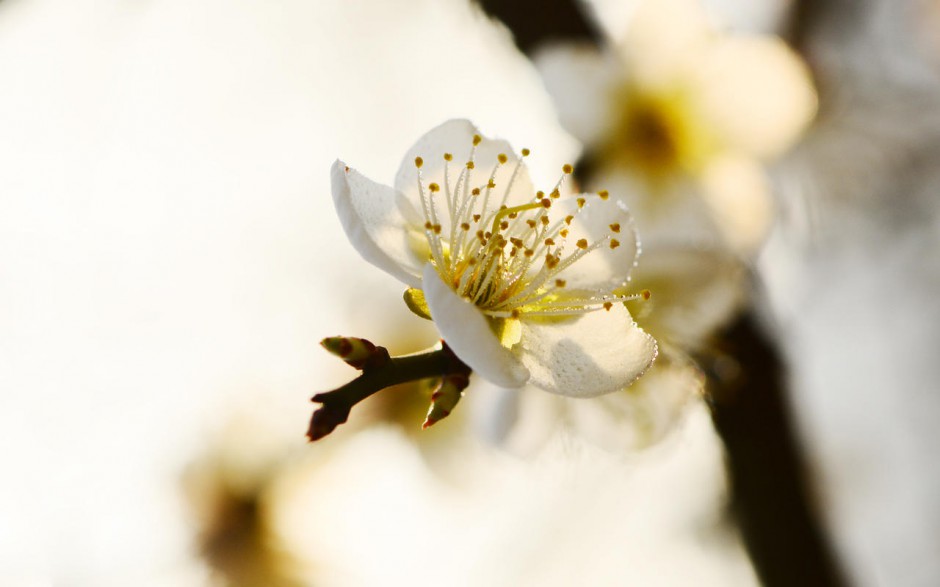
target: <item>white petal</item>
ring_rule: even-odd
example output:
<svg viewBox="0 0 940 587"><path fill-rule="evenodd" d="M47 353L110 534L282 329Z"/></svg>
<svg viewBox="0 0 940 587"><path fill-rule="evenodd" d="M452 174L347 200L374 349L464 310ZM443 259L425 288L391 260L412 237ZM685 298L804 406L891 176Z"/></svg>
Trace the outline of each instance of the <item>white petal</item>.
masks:
<svg viewBox="0 0 940 587"><path fill-rule="evenodd" d="M553 394L549 394L535 387L527 386L517 389L505 389L484 385L474 389L474 401L468 408L473 410L473 423L475 429L483 439L513 454L529 456L544 448L553 435L563 429L564 422L562 417L566 400L575 401Z"/></svg>
<svg viewBox="0 0 940 587"><path fill-rule="evenodd" d="M631 302L631 308L638 321L658 339L672 342L685 348L694 348L702 344L732 317L744 300L746 277L744 266L733 254L722 249L708 250L690 247L650 247L645 252L634 276L633 288L648 288L653 296L647 301Z"/></svg>
<svg viewBox="0 0 940 587"><path fill-rule="evenodd" d="M676 428L691 401L702 393L704 380L700 371L688 360L673 361L662 355L644 376L631 386L589 401L572 398L565 398L566 419L580 436L609 451L620 453L646 448L660 441Z"/></svg>
<svg viewBox="0 0 940 587"><path fill-rule="evenodd" d="M609 189L612 197L616 197L626 203L635 218L644 251L653 246L680 244L713 247L722 244L723 235L701 193L701 187L696 183L678 176L670 184L662 186L656 193L651 193L641 179L622 171L606 173L597 177L592 185ZM641 255L640 266L645 262Z"/></svg>
<svg viewBox="0 0 940 587"><path fill-rule="evenodd" d="M555 104L562 126L577 139L587 146L603 141L609 131L610 121L616 119L619 109L614 98L614 91L622 82L623 64L612 55L599 53L595 47L583 45L549 47L537 53L534 60L545 85Z"/></svg>
<svg viewBox="0 0 940 587"><path fill-rule="evenodd" d="M735 250L746 256L751 256L765 240L771 227L774 209L769 180L762 166L753 158L744 156L724 155L713 159L705 169L701 178L702 196L720 227L728 244Z"/></svg>
<svg viewBox="0 0 940 587"><path fill-rule="evenodd" d="M776 156L788 148L805 128L815 114L817 102L816 94L807 68L800 58L779 39L754 37L724 38L703 54L692 81L695 113L710 124L711 129L729 146L762 157Z"/></svg>
<svg viewBox="0 0 940 587"><path fill-rule="evenodd" d="M499 167L493 179L495 186L492 190L488 205L497 209L502 202L510 206L526 203L532 200L534 191L527 169L507 141L486 138L471 122L463 119L454 119L441 124L422 136L408 152L401 164L395 180L395 187L416 210L422 211L420 192L418 181L419 171L414 160L420 156L424 165L419 169L425 191L431 183L436 183L443 190L434 196L437 207L438 219L446 236L451 226L445 194L447 186L456 191L459 177L463 171L469 175L469 182L461 183L460 194L464 194L466 189L480 188L485 193L487 183L497 165L499 154L506 154L507 162ZM445 177L445 164L444 155L449 153L453 159L446 164L449 177ZM472 149L474 168L468 171L466 165L470 158ZM477 207L482 207L484 196L473 199ZM482 141L473 149L473 140L475 135L479 135Z"/></svg>
<svg viewBox="0 0 940 587"><path fill-rule="evenodd" d="M522 336L517 353L531 375L530 383L547 391L571 397L591 397L613 392L628 386L648 369L657 355L657 345L654 339L637 326L623 304L615 304L610 311L601 310L567 321L545 320L522 320Z"/></svg>
<svg viewBox="0 0 940 587"><path fill-rule="evenodd" d="M640 0L628 27L628 31L619 47L623 59L628 63L631 73L636 78L636 83L651 89L671 86L683 78L694 65L703 48L707 46L713 33L707 15L698 0Z"/></svg>
<svg viewBox="0 0 940 587"><path fill-rule="evenodd" d="M337 160L331 169L332 192L335 208L347 237L364 259L410 286L420 287L421 266L408 244L411 230L401 211L398 200L402 197L394 189L374 182L348 167L341 161Z"/></svg>
<svg viewBox="0 0 940 587"><path fill-rule="evenodd" d="M632 216L624 203L612 195L603 201L597 194L582 194L555 200L551 210L552 219L562 219L569 215L573 216L572 222L567 227L568 233L561 258L562 262L572 254L579 251L578 242L592 246L595 242L600 244L558 274L558 278L564 279L568 290L588 289L608 292L626 283L637 260L637 236ZM580 210L577 203L579 198L583 198L586 203Z"/></svg>
<svg viewBox="0 0 940 587"><path fill-rule="evenodd" d="M433 265L427 264L424 269L422 286L432 318L443 339L459 358L481 376L494 384L504 387L519 387L529 379L528 371L511 352L500 344L486 316L473 304L457 295L438 275Z"/></svg>

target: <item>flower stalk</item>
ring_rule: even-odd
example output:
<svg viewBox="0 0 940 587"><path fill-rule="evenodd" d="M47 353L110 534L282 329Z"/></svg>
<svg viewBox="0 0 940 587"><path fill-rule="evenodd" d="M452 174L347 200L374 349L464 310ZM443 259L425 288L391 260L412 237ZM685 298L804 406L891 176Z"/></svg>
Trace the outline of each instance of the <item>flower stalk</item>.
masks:
<svg viewBox="0 0 940 587"><path fill-rule="evenodd" d="M334 354L338 354L332 349L340 347L339 339L354 341L358 349L372 348L367 357L359 357L361 375L336 389L314 395L311 401L322 405L313 414L307 434L308 439L312 442L327 436L338 426L346 422L353 406L385 388L408 382L431 378L441 378L445 382L461 382L463 386L456 390L457 398L469 381L471 369L464 363L443 342L441 347L415 354L396 357L391 357L385 347L377 346L368 341L346 337L331 337L320 343ZM446 407L447 414L457 402L454 397L454 385L448 384L448 404L435 410L436 399L432 397L432 404L428 419L434 414L434 422L447 415L441 415L441 410Z"/></svg>

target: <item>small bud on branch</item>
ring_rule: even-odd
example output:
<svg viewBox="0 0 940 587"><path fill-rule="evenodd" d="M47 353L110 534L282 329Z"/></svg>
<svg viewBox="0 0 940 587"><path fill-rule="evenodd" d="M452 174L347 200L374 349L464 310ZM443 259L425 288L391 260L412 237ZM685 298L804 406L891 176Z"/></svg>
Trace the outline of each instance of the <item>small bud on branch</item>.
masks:
<svg viewBox="0 0 940 587"><path fill-rule="evenodd" d="M457 373L443 377L431 397L431 403L425 421L422 425L422 429L426 429L450 414L461 398L463 391L469 384L469 375L462 373Z"/></svg>

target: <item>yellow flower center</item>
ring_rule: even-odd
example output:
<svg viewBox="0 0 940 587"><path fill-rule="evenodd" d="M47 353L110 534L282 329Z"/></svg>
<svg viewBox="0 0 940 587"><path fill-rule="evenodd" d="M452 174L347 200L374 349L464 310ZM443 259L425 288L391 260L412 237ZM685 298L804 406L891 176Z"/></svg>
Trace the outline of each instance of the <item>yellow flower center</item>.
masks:
<svg viewBox="0 0 940 587"><path fill-rule="evenodd" d="M443 186L436 183L425 183L420 172L424 160L419 157L414 161L418 171L418 185L424 218L423 232L428 258L444 282L462 297L470 301L492 318L547 317L573 316L601 309L610 309L613 304L644 296L616 295L609 291L567 291L563 272L586 256L604 248L615 249L620 246L620 223L611 223L603 235L593 240L572 238L572 223L587 203L587 197L578 197L575 210L568 214L559 214L554 204L560 197L559 188L573 169L565 164L561 179L547 195L539 190L529 202L509 207L507 202L523 160L518 158L506 186L497 186L494 180L500 167L508 163L509 156L500 154L488 175L482 175L473 156L481 138L475 135L469 161L462 165L456 178L452 177L452 156L445 153ZM589 197L607 200L607 192L603 191Z"/></svg>
<svg viewBox="0 0 940 587"><path fill-rule="evenodd" d="M714 139L689 109L688 99L681 90L653 93L630 87L622 89L617 102L625 106L600 153L603 162L636 170L654 184L678 173L697 173L716 148Z"/></svg>

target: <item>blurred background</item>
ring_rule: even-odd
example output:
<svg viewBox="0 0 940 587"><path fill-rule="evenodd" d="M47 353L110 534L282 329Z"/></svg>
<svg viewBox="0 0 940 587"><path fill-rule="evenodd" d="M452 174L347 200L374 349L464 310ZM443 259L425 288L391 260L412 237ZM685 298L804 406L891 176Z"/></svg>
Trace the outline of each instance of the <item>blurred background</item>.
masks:
<svg viewBox="0 0 940 587"><path fill-rule="evenodd" d="M344 237L331 203L328 168L339 157L378 181L391 183L403 153L423 132L451 117L469 117L486 132L534 150L528 160L536 186L553 186L563 163L577 161L582 146L562 125L538 72L504 27L464 0L301 2L2 0L0 4L0 579L2 585L397 585L428 580L450 585L758 585L757 577L727 512L728 486L723 450L703 401L692 401L663 441L641 452L613 453L572 435L558 434L524 455L486 442L473 420L487 394L472 387L453 416L424 433L419 430L425 406L376 397L354 411L352 422L316 445L304 442L312 394L343 384L355 373L318 346L320 338L340 334L367 337L397 353L414 352L435 342L433 326L412 316L401 302L401 284L364 262ZM768 167L777 220L756 258L763 312L786 359L793 411L823 520L852 585L926 586L940 584L940 448L937 350L940 346L940 3L933 0L709 0L705 7L724 32L782 35L807 63L820 97L817 117L798 142ZM633 3L593 0L582 7L609 39L620 39ZM544 16L533 11L527 25L538 30Z"/></svg>

